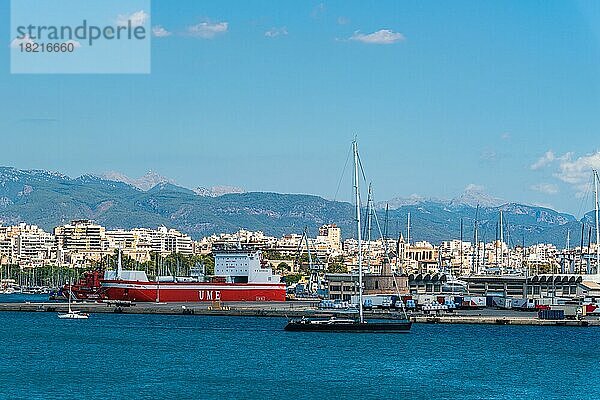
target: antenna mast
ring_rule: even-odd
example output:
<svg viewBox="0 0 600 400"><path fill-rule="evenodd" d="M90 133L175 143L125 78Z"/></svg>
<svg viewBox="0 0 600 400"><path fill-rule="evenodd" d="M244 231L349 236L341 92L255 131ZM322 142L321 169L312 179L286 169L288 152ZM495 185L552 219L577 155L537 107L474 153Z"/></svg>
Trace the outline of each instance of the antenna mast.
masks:
<svg viewBox="0 0 600 400"><path fill-rule="evenodd" d="M362 254L361 239L360 200L359 177L359 168L358 149L356 140L351 144L353 145L354 163L354 184L356 208L357 240L358 238L358 259L359 281L359 322L364 323L363 308L363 299Z"/></svg>
<svg viewBox="0 0 600 400"><path fill-rule="evenodd" d="M599 181L597 170L593 170L594 177L595 197L595 213L596 235L596 274L600 276L600 241L599 220L599 210L598 187L598 179Z"/></svg>
<svg viewBox="0 0 600 400"><path fill-rule="evenodd" d="M500 210L499 219L499 223L500 243L500 273L502 274L504 270L504 261L503 246L504 242L503 223L503 214L502 210Z"/></svg>

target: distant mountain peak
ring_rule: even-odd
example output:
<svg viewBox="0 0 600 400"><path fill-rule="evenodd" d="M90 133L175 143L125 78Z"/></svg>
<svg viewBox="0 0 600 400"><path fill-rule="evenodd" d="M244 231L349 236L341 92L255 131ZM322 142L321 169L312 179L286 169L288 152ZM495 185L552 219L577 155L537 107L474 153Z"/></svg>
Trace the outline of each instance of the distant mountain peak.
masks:
<svg viewBox="0 0 600 400"><path fill-rule="evenodd" d="M207 197L218 197L227 194L231 194L233 193L238 194L245 193L244 189L240 187L223 185L213 186L209 188L201 187L194 189L194 191L197 195Z"/></svg>
<svg viewBox="0 0 600 400"><path fill-rule="evenodd" d="M352 237L354 230L352 204L326 200L318 196L301 194L251 193L238 194L240 188L218 186L200 191L203 195L167 182L168 180L155 173L145 176L160 182L145 192L127 183L128 178L116 173L109 176L112 180L85 175L72 179L58 173L0 167L0 224L8 225L24 222L37 225L48 231L59 225L74 219L92 219L109 229L157 226L168 226L190 234L196 239L216 233L236 231L241 228L276 236L301 232L307 225L314 234L322 224L335 223L340 226L344 237ZM409 212L411 213L411 238L435 243L460 237L460 221L464 220L464 234L466 238L472 237L475 211L469 204L481 206L478 217L482 240L492 240L499 218L499 209L504 212L503 216L511 246L524 241L528 243L553 243L558 246L564 245L567 233L576 241L582 225L574 216L556 212L550 209L516 203L507 203L486 194L483 188L471 185L456 200L437 200L414 195L403 201L413 203L389 210L390 231L401 232ZM594 221L594 213L587 213L582 220L586 233Z"/></svg>
<svg viewBox="0 0 600 400"><path fill-rule="evenodd" d="M397 209L406 206L412 206L427 202L436 203L451 206L466 206L475 207L478 205L481 207L498 207L507 203L505 200L493 196L485 192L485 188L481 185L469 184L461 194L451 200L431 197L425 197L417 194L413 194L407 197L396 197L388 201L377 203L376 208L383 209L389 204L389 209Z"/></svg>
<svg viewBox="0 0 600 400"><path fill-rule="evenodd" d="M56 178L66 180L70 179L70 177L64 174L54 171L40 170L38 169L22 170L12 167L0 166L0 183L9 180L14 180L24 176L31 176L41 178L55 179Z"/></svg>
<svg viewBox="0 0 600 400"><path fill-rule="evenodd" d="M397 209L404 206L410 206L419 204L427 200L426 198L420 195L416 194L412 194L406 197L396 197L391 199L387 201L383 201L376 203L375 208L378 209L384 209L387 207L392 210Z"/></svg>
<svg viewBox="0 0 600 400"><path fill-rule="evenodd" d="M168 183L172 184L176 183L173 180L163 176L151 170L139 178L131 178L119 172L111 171L101 174L100 177L104 179L113 181L122 182L128 184L137 188L144 191L147 191L162 183Z"/></svg>
<svg viewBox="0 0 600 400"><path fill-rule="evenodd" d="M506 201L500 198L495 197L485 192L485 188L482 185L468 184L463 193L451 200L450 205L465 205L475 207L478 205L481 207L498 207L506 203Z"/></svg>

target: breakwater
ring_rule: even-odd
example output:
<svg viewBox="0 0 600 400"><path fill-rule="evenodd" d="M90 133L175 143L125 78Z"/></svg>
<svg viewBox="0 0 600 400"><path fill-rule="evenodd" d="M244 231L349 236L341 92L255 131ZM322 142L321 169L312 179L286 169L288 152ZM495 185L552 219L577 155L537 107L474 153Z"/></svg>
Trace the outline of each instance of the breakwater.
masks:
<svg viewBox="0 0 600 400"><path fill-rule="evenodd" d="M217 304L201 303L106 303L78 302L72 304L72 308L81 312L92 313L152 314L175 315L200 315L250 317L327 317L331 316L346 317L354 314L343 311L331 310L319 310L314 302L279 302L245 303L241 302ZM416 323L431 324L475 324L508 325L567 326L600 326L600 318L589 318L581 320L546 320L538 319L536 313L517 313L500 310L482 310L477 312L469 312L461 311L440 315L430 315L414 314L410 316L411 320ZM50 302L46 303L22 302L20 303L0 303L0 311L11 312L66 312L68 307L67 303ZM402 318L403 314L397 312L379 311L366 311L364 316L368 319L395 319Z"/></svg>

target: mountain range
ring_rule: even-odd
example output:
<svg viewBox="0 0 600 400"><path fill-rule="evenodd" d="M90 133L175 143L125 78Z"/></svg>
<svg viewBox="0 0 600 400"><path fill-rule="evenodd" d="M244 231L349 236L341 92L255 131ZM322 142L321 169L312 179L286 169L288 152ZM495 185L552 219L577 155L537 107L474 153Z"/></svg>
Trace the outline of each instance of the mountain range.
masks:
<svg viewBox="0 0 600 400"><path fill-rule="evenodd" d="M0 224L6 225L24 222L37 225L48 231L73 219L90 219L111 229L122 228L168 226L189 234L196 239L214 233L235 231L239 229L260 230L269 235L280 236L287 233L301 233L306 225L314 237L321 224L334 223L341 227L344 237L353 237L353 207L350 203L327 200L315 195L245 192L241 188L229 187L197 188L193 190L176 185L173 181L152 172L139 179L132 179L115 172L100 176L88 175L72 178L60 173L40 170L20 170L10 167L0 167ZM586 224L584 239L587 244L588 228L594 221L591 212L579 220L573 216L542 207L506 202L485 194L479 187L469 187L464 193L452 200L429 199L413 196L378 204L378 218L382 232L387 231L388 236L406 235L406 214L411 213L411 241L425 240L435 243L446 240L459 238L462 218L464 241L472 240L476 213L478 221L480 239L489 241L495 238L499 211L503 210L505 239L512 244L552 243L563 248L570 230L571 246L579 245L582 222ZM378 229L373 228L372 237L379 237ZM385 204L390 204L386 219Z"/></svg>

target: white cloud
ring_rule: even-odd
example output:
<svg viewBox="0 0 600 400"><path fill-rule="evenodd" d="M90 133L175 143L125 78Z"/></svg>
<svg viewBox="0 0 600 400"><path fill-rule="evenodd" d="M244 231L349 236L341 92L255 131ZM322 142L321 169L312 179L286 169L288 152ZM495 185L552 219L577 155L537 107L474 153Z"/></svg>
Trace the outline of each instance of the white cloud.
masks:
<svg viewBox="0 0 600 400"><path fill-rule="evenodd" d="M400 41L405 41L405 36L401 33L397 32L387 29L381 29L381 30L368 34L364 34L357 31L350 37L350 40L358 41L363 43L374 44L391 44L396 43Z"/></svg>
<svg viewBox="0 0 600 400"><path fill-rule="evenodd" d="M155 37L167 37L171 35L173 33L167 30L163 27L161 25L157 25L157 26L152 27L152 32Z"/></svg>
<svg viewBox="0 0 600 400"><path fill-rule="evenodd" d="M265 32L265 36L271 38L277 37L280 36L287 36L288 34L286 27L282 27L280 28L272 28L269 30Z"/></svg>
<svg viewBox="0 0 600 400"><path fill-rule="evenodd" d="M502 134L501 137L502 140L507 140L511 139L511 134L508 132L506 132Z"/></svg>
<svg viewBox="0 0 600 400"><path fill-rule="evenodd" d="M128 26L130 20L132 27L143 26L149 18L149 15L145 11L141 10L136 12L135 12L130 15L124 15L120 14L117 18L117 25L122 26Z"/></svg>
<svg viewBox="0 0 600 400"><path fill-rule="evenodd" d="M559 190L557 185L549 183L537 183L539 184L532 185L531 188L532 190L537 191L541 193L548 194L550 195L558 193Z"/></svg>
<svg viewBox="0 0 600 400"><path fill-rule="evenodd" d="M578 157L572 152L568 152L558 157L552 150L549 150L530 166L530 169L537 170L552 165L553 172L552 176L562 182L570 185L575 191L575 198L581 198L591 190L592 176L592 170L600 170L600 151ZM547 194L553 194L558 192L558 186L551 184L540 184L531 186L531 189Z"/></svg>
<svg viewBox="0 0 600 400"><path fill-rule="evenodd" d="M558 172L555 173L554 176L564 182L568 183L577 187L581 190L586 187L586 183L590 181L591 174L593 169L600 169L600 151L595 151L597 152L573 159L573 153L566 153L560 160Z"/></svg>
<svg viewBox="0 0 600 400"><path fill-rule="evenodd" d="M535 170L541 169L542 168L552 163L556 158L556 157L553 151L549 150L534 163L530 166L530 169Z"/></svg>
<svg viewBox="0 0 600 400"><path fill-rule="evenodd" d="M201 22L201 23L187 27L187 33L192 36L201 38L206 39L211 39L218 35L226 33L228 30L228 22L219 22L215 23L209 22Z"/></svg>
<svg viewBox="0 0 600 400"><path fill-rule="evenodd" d="M10 45L11 48L19 48L21 44L25 44L29 43L32 44L35 42L27 35L26 35L22 38L17 38L13 39Z"/></svg>

